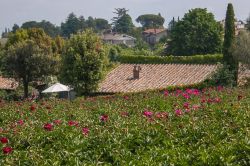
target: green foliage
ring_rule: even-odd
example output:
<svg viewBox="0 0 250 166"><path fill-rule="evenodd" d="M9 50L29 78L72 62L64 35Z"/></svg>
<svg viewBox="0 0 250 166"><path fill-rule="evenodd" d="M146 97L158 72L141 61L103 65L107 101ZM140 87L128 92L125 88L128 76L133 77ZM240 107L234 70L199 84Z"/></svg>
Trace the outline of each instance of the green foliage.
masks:
<svg viewBox="0 0 250 166"><path fill-rule="evenodd" d="M65 52L63 53L62 60L61 78L64 83L72 85L73 87L79 95L88 94L96 90L98 83L100 80L107 64L107 54L103 47L100 39L92 30L87 30L82 33L78 33L77 35L73 35L66 44L65 48Z"/></svg>
<svg viewBox="0 0 250 166"><path fill-rule="evenodd" d="M225 31L223 49L223 59L226 64L227 65L228 65L230 71L233 72L234 72L234 79L237 80L238 76L238 65L239 65L237 60L238 59L233 56L233 51L232 49L234 45L235 39L235 16L233 6L231 3L229 3L227 9L226 17L225 22Z"/></svg>
<svg viewBox="0 0 250 166"><path fill-rule="evenodd" d="M15 33L20 27L16 24L14 24L12 28L12 32Z"/></svg>
<svg viewBox="0 0 250 166"><path fill-rule="evenodd" d="M85 23L84 24L84 20L83 16L82 19L78 19L74 13L70 13L66 20L66 22L61 24L61 30L62 36L66 37L70 37L71 34L76 34L80 29L81 31L81 29Z"/></svg>
<svg viewBox="0 0 250 166"><path fill-rule="evenodd" d="M248 66L249 69L250 67L250 46L249 48L250 44L250 32L241 32L237 37L232 49L233 50L233 54L234 58L241 62L242 63Z"/></svg>
<svg viewBox="0 0 250 166"><path fill-rule="evenodd" d="M54 38L52 42L52 47L53 53L60 54L62 54L65 43L65 41L62 37L58 36Z"/></svg>
<svg viewBox="0 0 250 166"><path fill-rule="evenodd" d="M95 27L96 31L100 32L101 31L106 29L110 29L111 27L108 22L107 20L100 18L96 18L95 21Z"/></svg>
<svg viewBox="0 0 250 166"><path fill-rule="evenodd" d="M210 83L210 84L215 86L216 85L220 85L232 87L236 85L237 83L235 81L234 75L234 71L229 70L229 66L225 64L220 64L217 70L212 76Z"/></svg>
<svg viewBox="0 0 250 166"><path fill-rule="evenodd" d="M144 29L157 28L162 28L165 21L165 20L160 14L160 12L158 15L152 14L148 14L140 15L136 20L136 22L140 23Z"/></svg>
<svg viewBox="0 0 250 166"><path fill-rule="evenodd" d="M204 55L186 56L150 56L138 55L134 56L128 55L119 56L118 59L118 61L122 63L139 64L168 64L172 63L181 64L215 64L218 62L222 62L222 58L223 58L221 54L215 54L213 55Z"/></svg>
<svg viewBox="0 0 250 166"><path fill-rule="evenodd" d="M78 18L74 13L70 13L68 17L65 22L61 24L61 35L65 37L69 38L71 34L76 34L77 32L81 32L87 29L92 29L96 32L102 32L102 31L110 28L110 26L107 20L100 18L94 18L90 16L86 21L83 16L81 16Z"/></svg>
<svg viewBox="0 0 250 166"><path fill-rule="evenodd" d="M7 54L5 58L4 57L5 70L8 74L10 76L15 78L23 83L24 91L24 97L28 97L28 86L31 81L41 80L48 75L53 74L58 70L56 69L58 62L58 58L53 55L51 45L51 38L47 35L45 33L42 29L37 29L33 28L27 30L21 29L16 31L16 33L11 34L6 46Z"/></svg>
<svg viewBox="0 0 250 166"><path fill-rule="evenodd" d="M208 54L221 53L222 47L222 28L220 24L216 21L212 13L207 12L207 9L196 8L191 10L185 14L183 19L175 23L175 26L172 28L170 36L170 42L167 44L169 45L167 49L168 54L180 56L185 55L197 55Z"/></svg>
<svg viewBox="0 0 250 166"><path fill-rule="evenodd" d="M0 165L249 165L250 161L249 141L249 113L250 93L249 89L232 89L211 87L203 89L198 95L190 95L190 99L183 98L183 94L187 94L191 89L166 93L150 92L131 94L124 96L118 95L84 99L80 98L71 102L67 101L51 100L35 102L30 103L30 101L24 102L0 102L0 115L1 137L5 137L9 140L7 144L0 143ZM8 154L3 154L2 148L8 146L13 147L13 152ZM51 131L45 129L44 125L51 122L52 126ZM104 114L108 116L108 121L102 121L100 116ZM181 115L176 114L177 109L181 111Z"/></svg>
<svg viewBox="0 0 250 166"><path fill-rule="evenodd" d="M55 37L60 34L60 28L55 26L55 25L48 21L42 20L44 21L39 22L33 21L29 21L22 24L21 28L25 29L36 28L42 28L45 32L45 33L51 37ZM17 24L15 24L12 29L12 33L13 32L15 33L18 28L19 30L18 26L15 25Z"/></svg>
<svg viewBox="0 0 250 166"><path fill-rule="evenodd" d="M5 55L5 51L0 45L0 75L2 75L2 73L4 70L4 59Z"/></svg>
<svg viewBox="0 0 250 166"><path fill-rule="evenodd" d="M250 14L248 18L247 17L247 22L246 26L249 31L250 31Z"/></svg>
<svg viewBox="0 0 250 166"><path fill-rule="evenodd" d="M113 28L116 32L123 33L129 33L133 30L134 24L133 24L131 16L126 13L129 11L124 8L119 8L114 10L117 10L114 13L118 15L112 19L113 23Z"/></svg>

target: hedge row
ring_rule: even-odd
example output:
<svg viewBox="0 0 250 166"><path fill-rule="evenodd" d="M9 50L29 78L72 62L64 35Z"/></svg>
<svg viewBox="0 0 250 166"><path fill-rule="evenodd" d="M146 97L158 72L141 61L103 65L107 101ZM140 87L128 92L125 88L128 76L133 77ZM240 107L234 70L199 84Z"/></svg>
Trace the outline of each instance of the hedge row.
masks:
<svg viewBox="0 0 250 166"><path fill-rule="evenodd" d="M119 55L118 60L120 63L137 64L169 64L173 63L180 64L215 64L219 62L222 62L223 58L222 54L214 54L212 55L204 55L186 56L145 56L141 55L135 56L120 56Z"/></svg>

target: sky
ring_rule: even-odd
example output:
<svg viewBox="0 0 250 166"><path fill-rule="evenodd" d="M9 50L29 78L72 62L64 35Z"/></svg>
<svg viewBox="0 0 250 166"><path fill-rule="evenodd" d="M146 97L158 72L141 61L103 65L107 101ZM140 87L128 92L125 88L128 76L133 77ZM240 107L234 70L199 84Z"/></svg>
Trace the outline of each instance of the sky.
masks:
<svg viewBox="0 0 250 166"><path fill-rule="evenodd" d="M95 18L104 18L110 21L115 15L113 12L115 8L124 8L129 9L128 15L130 14L136 26L137 25L134 20L140 15L145 14L156 14L160 13L166 19L165 26L174 17L178 17L182 18L185 13L189 10L193 8L207 8L209 12L212 12L217 20L221 20L225 18L226 8L228 3L233 3L236 17L244 21L249 16L250 12L250 0L0 0L0 32L4 31L5 27L10 28L10 30L15 23L20 25L24 22L29 21L35 21L48 20L54 24L59 25L64 22L67 17L69 13L74 12L78 16L83 15L86 19L89 15Z"/></svg>

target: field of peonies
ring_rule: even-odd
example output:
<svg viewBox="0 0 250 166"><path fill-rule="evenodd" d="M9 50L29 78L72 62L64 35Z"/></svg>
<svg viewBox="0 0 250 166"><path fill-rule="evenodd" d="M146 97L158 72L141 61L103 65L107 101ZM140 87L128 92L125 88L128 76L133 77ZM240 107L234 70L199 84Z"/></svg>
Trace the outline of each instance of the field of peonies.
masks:
<svg viewBox="0 0 250 166"><path fill-rule="evenodd" d="M0 165L79 165L250 165L250 89L229 89L221 87L215 87L199 90L195 89L177 90L170 92L149 92L134 94L109 96L90 98L79 98L73 102L58 100L52 100L16 102L10 102L0 101Z"/></svg>

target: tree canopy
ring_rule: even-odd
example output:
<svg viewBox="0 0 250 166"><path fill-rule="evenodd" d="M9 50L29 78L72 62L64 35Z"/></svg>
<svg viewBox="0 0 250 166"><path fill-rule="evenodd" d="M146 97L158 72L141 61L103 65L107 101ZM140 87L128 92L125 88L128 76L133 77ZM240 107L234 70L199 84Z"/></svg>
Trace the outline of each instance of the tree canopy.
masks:
<svg viewBox="0 0 250 166"><path fill-rule="evenodd" d="M124 8L116 8L114 13L118 16L114 17L113 16L112 22L113 20L113 27L114 31L121 33L129 33L133 30L134 26L134 24L133 24L131 16L126 13L129 11Z"/></svg>
<svg viewBox="0 0 250 166"><path fill-rule="evenodd" d="M207 9L196 8L191 10L185 14L183 19L175 23L175 25L171 31L170 37L171 41L168 43L169 47L167 49L168 54L177 55L186 55L207 54L220 53L222 50L222 27L215 19L212 13L207 12Z"/></svg>
<svg viewBox="0 0 250 166"><path fill-rule="evenodd" d="M247 19L247 24L246 25L248 30L250 31L250 14L249 17Z"/></svg>
<svg viewBox="0 0 250 166"><path fill-rule="evenodd" d="M235 17L233 5L230 2L227 7L226 17L225 22L225 28L223 50L223 59L227 66L228 64L229 68L229 71L233 73L235 82L237 83L238 75L238 63L237 58L234 57L232 48L233 48L235 40Z"/></svg>
<svg viewBox="0 0 250 166"><path fill-rule="evenodd" d="M24 97L28 97L28 86L30 82L40 80L46 76L52 74L56 71L55 68L57 65L57 57L53 56L51 45L51 38L41 29L31 28L33 29L20 29L15 32L17 33L12 33L9 39L7 46L7 54L5 58L4 57L5 70L10 72L7 73L23 83L24 91Z"/></svg>
<svg viewBox="0 0 250 166"><path fill-rule="evenodd" d="M43 20L44 21L39 22L33 21L29 21L22 24L21 28L25 29L34 28L42 28L45 32L47 34L52 37L55 37L60 34L60 28L51 23L51 22ZM16 28L17 30L17 26L14 25L13 30L14 33Z"/></svg>
<svg viewBox="0 0 250 166"><path fill-rule="evenodd" d="M62 60L61 79L64 83L72 85L73 87L79 95L88 94L96 90L98 83L102 77L103 72L105 68L105 62L107 59L107 54L104 50L102 43L100 39L93 31L88 29L87 31L77 33L77 34L72 36L66 44L65 48L65 52L63 53Z"/></svg>
<svg viewBox="0 0 250 166"><path fill-rule="evenodd" d="M69 38L71 34L77 34L77 32L79 32L83 31L87 29L92 29L96 32L100 32L103 30L111 28L107 20L100 18L94 18L90 16L87 20L82 16L81 16L78 18L74 13L70 13L65 22L61 24L61 35Z"/></svg>
<svg viewBox="0 0 250 166"><path fill-rule="evenodd" d="M162 28L165 21L165 19L161 16L160 12L158 15L152 14L148 14L140 15L136 20L137 22L141 24L144 29L155 28Z"/></svg>
<svg viewBox="0 0 250 166"><path fill-rule="evenodd" d="M247 65L249 69L250 67L250 46L249 48L250 44L250 32L244 32L244 31L239 34L239 35L236 39L235 43L233 47L233 57L234 55L235 59L237 59L242 63Z"/></svg>

